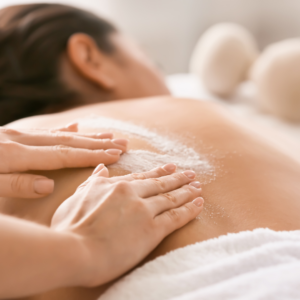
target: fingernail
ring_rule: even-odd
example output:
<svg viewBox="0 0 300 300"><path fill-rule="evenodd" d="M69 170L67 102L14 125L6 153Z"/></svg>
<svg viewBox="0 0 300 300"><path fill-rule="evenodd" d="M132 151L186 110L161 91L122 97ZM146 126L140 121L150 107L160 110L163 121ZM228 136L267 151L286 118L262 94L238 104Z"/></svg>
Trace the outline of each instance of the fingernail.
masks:
<svg viewBox="0 0 300 300"><path fill-rule="evenodd" d="M113 134L111 133L100 133L96 135L98 136L97 137L105 139L105 138L109 139L113 138Z"/></svg>
<svg viewBox="0 0 300 300"><path fill-rule="evenodd" d="M116 149L109 149L105 151L107 154L112 155L120 155L122 152L122 150Z"/></svg>
<svg viewBox="0 0 300 300"><path fill-rule="evenodd" d="M98 173L99 171L103 169L104 165L105 164L99 164L95 169L92 174Z"/></svg>
<svg viewBox="0 0 300 300"><path fill-rule="evenodd" d="M74 123L70 123L65 126L68 128L73 127L77 127L78 125L78 123L76 122L72 122Z"/></svg>
<svg viewBox="0 0 300 300"><path fill-rule="evenodd" d="M125 146L127 146L128 142L128 140L126 139L113 139L112 142L118 145Z"/></svg>
<svg viewBox="0 0 300 300"><path fill-rule="evenodd" d="M162 168L166 171L170 173L174 172L176 170L177 166L175 164L171 163L164 165Z"/></svg>
<svg viewBox="0 0 300 300"><path fill-rule="evenodd" d="M41 178L42 179L36 179L34 182L34 190L36 193L44 195L52 193L54 189L54 180L49 179L45 179Z"/></svg>
<svg viewBox="0 0 300 300"><path fill-rule="evenodd" d="M190 185L198 189L201 187L201 183L199 181L196 181L192 182L188 185Z"/></svg>
<svg viewBox="0 0 300 300"><path fill-rule="evenodd" d="M190 171L185 171L181 173L185 174L189 179L194 179L196 175L194 171L188 170Z"/></svg>
<svg viewBox="0 0 300 300"><path fill-rule="evenodd" d="M201 207L203 205L204 201L205 200L201 197L199 197L195 199L191 202L194 203L196 206Z"/></svg>

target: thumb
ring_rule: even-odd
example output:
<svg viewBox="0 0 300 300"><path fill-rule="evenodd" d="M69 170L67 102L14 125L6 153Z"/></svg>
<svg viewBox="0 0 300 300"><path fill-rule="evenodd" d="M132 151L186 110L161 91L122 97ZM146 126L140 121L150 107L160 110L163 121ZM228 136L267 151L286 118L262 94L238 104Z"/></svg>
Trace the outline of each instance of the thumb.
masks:
<svg viewBox="0 0 300 300"><path fill-rule="evenodd" d="M0 174L0 196L5 197L31 198L40 198L52 193L54 189L54 181L45 177L37 175L12 173L14 174Z"/></svg>
<svg viewBox="0 0 300 300"><path fill-rule="evenodd" d="M109 176L109 172L107 168L106 168L104 164L99 164L94 170L90 177L77 188L76 192L79 191L80 191L89 184L90 180L96 177L104 177L108 178Z"/></svg>
<svg viewBox="0 0 300 300"><path fill-rule="evenodd" d="M109 177L109 173L108 169L103 165L105 164L99 164L95 169L93 173L92 172L92 176L100 177L104 177L108 178Z"/></svg>

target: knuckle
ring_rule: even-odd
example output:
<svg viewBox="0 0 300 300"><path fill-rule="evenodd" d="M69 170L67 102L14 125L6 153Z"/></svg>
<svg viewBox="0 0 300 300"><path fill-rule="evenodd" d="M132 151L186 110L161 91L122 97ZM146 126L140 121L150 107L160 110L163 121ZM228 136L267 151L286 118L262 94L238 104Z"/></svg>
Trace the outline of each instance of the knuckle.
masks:
<svg viewBox="0 0 300 300"><path fill-rule="evenodd" d="M69 135L64 133L58 132L53 135L58 138L61 143L66 143L74 140L74 135L73 137L70 133Z"/></svg>
<svg viewBox="0 0 300 300"><path fill-rule="evenodd" d="M170 202L174 205L178 204L177 203L177 200L175 196L174 195L170 193L165 193L167 194L162 194L163 198L164 197Z"/></svg>
<svg viewBox="0 0 300 300"><path fill-rule="evenodd" d="M63 166L64 167L68 167L71 155L71 150L72 148L67 146L61 145L54 145L56 146L52 146L52 148L53 152L57 154L61 163Z"/></svg>
<svg viewBox="0 0 300 300"><path fill-rule="evenodd" d="M156 172L158 176L164 176L169 174L166 170L161 167L160 167L156 169Z"/></svg>
<svg viewBox="0 0 300 300"><path fill-rule="evenodd" d="M124 194L126 194L132 192L132 188L129 182L125 181L119 181L114 184L114 191Z"/></svg>
<svg viewBox="0 0 300 300"><path fill-rule="evenodd" d="M180 215L178 211L179 210L173 209L170 210L166 213L168 214L170 219L175 222L180 220Z"/></svg>
<svg viewBox="0 0 300 300"><path fill-rule="evenodd" d="M146 206L144 201L142 201L142 199L137 200L139 201L135 201L135 207L136 211L140 212L143 211L147 213Z"/></svg>
<svg viewBox="0 0 300 300"><path fill-rule="evenodd" d="M134 173L130 175L134 180L143 180L147 179L146 175L143 173Z"/></svg>
<svg viewBox="0 0 300 300"><path fill-rule="evenodd" d="M184 208L186 212L190 215L194 213L194 210L192 205L190 204L192 203L188 203L184 205Z"/></svg>
<svg viewBox="0 0 300 300"><path fill-rule="evenodd" d="M10 186L12 191L15 193L19 193L22 192L23 187L25 182L24 181L24 176L23 176L20 174L15 174L11 176Z"/></svg>
<svg viewBox="0 0 300 300"><path fill-rule="evenodd" d="M57 145L53 146L53 150L56 152L59 152L60 154L67 155L71 152L70 151L71 148L67 146L61 145Z"/></svg>
<svg viewBox="0 0 300 300"><path fill-rule="evenodd" d="M174 178L180 181L185 182L187 178L183 173L176 173L172 175Z"/></svg>
<svg viewBox="0 0 300 300"><path fill-rule="evenodd" d="M189 197L192 197L196 194L197 190L191 186L187 185L183 186L182 188Z"/></svg>
<svg viewBox="0 0 300 300"><path fill-rule="evenodd" d="M150 178L152 179L148 179L152 182L153 182L153 183L159 191L164 191L166 188L166 183L164 181L157 178Z"/></svg>

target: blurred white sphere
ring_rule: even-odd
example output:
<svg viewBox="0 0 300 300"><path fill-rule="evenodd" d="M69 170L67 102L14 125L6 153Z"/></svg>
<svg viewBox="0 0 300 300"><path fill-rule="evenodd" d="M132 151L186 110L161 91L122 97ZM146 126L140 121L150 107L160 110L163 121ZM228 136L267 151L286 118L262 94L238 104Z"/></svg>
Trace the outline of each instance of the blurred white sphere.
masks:
<svg viewBox="0 0 300 300"><path fill-rule="evenodd" d="M276 43L266 48L255 64L254 64L251 76L257 87L258 98L261 108L265 111L290 121L300 121L300 39L291 39Z"/></svg>
<svg viewBox="0 0 300 300"><path fill-rule="evenodd" d="M241 26L233 23L222 23L213 26L204 33L197 44L191 58L190 65L190 71L198 75L205 88L210 92L219 96L226 97L232 94L240 82L246 79L251 66L258 55L258 51L256 43L251 33Z"/></svg>

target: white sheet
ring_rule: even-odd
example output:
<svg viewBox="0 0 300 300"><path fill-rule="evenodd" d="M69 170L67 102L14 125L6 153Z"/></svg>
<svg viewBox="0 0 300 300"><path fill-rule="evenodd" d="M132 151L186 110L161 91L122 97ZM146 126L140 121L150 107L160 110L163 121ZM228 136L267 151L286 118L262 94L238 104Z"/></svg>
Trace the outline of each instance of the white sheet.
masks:
<svg viewBox="0 0 300 300"><path fill-rule="evenodd" d="M277 232L267 229L258 229L251 232L247 231L220 237L178 249L158 258L135 270L115 284L100 297L101 300L129 299L150 300L160 300L171 299L182 300L203 299L207 300L246 299L264 299L269 300L300 299L300 231L284 232Z"/></svg>

